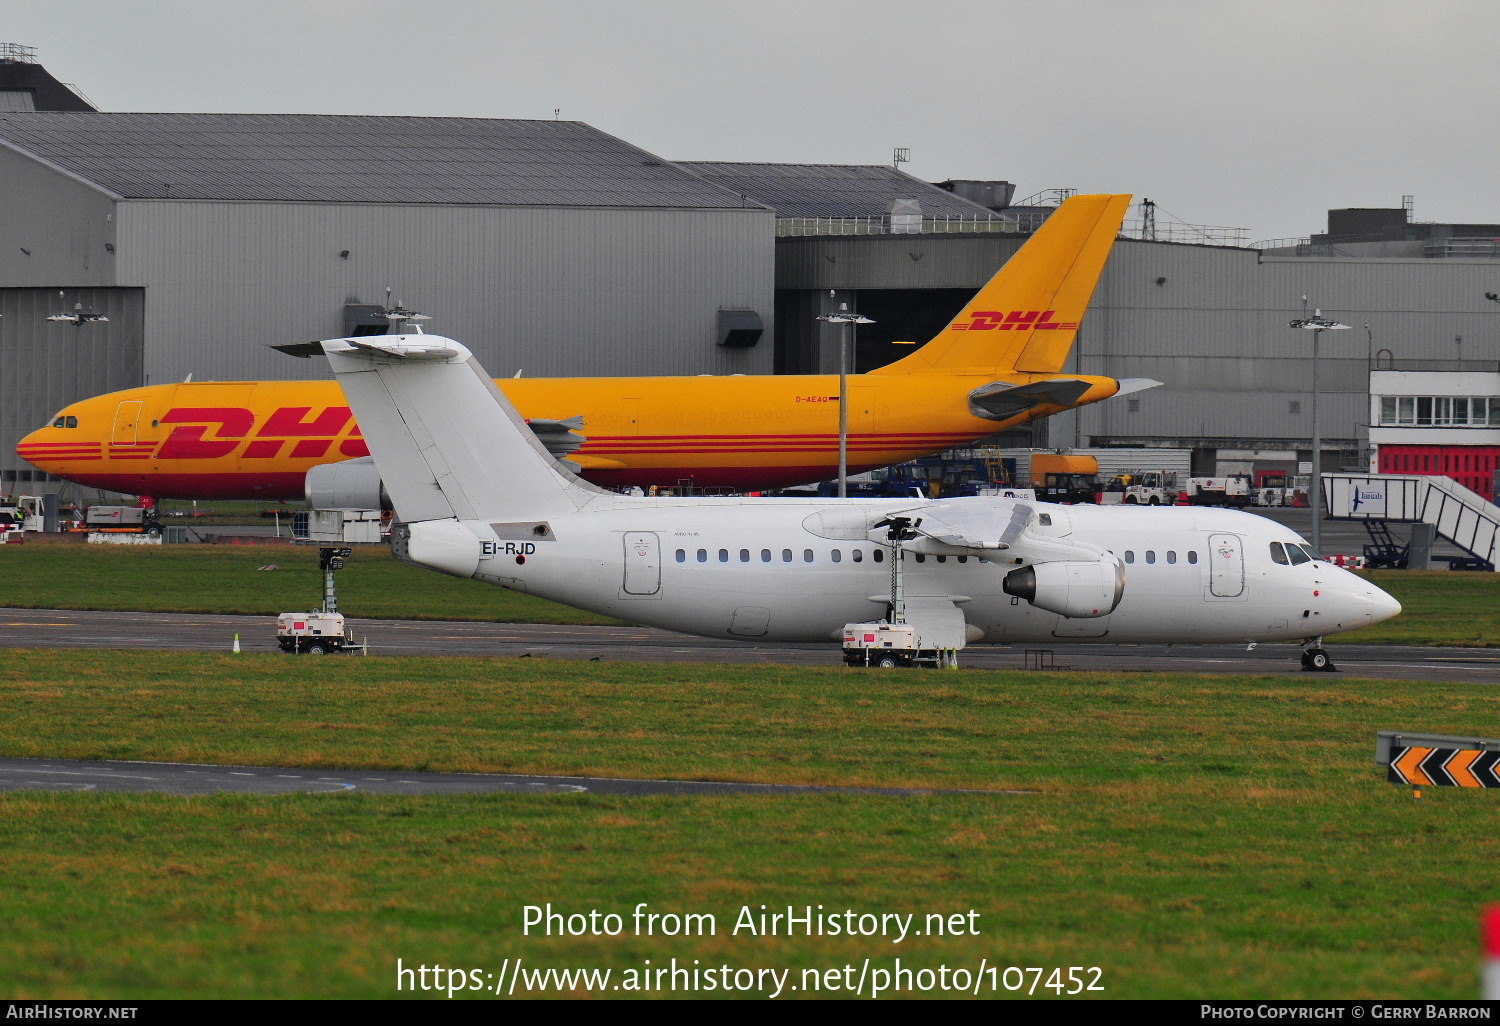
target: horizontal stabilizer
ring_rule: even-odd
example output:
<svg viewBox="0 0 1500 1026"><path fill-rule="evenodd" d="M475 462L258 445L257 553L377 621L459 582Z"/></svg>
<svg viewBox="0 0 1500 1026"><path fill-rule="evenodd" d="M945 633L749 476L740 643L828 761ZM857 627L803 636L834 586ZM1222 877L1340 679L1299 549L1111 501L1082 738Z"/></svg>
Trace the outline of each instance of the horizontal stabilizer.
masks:
<svg viewBox="0 0 1500 1026"><path fill-rule="evenodd" d="M405 361L443 362L461 356L465 361L471 356L467 350L452 344L443 345L443 340L435 336L432 341L415 341L413 336L372 336L364 338L349 338L342 340L348 345L373 357Z"/></svg>
<svg viewBox="0 0 1500 1026"><path fill-rule="evenodd" d="M581 414L564 420L540 419L534 418L527 421L528 425L548 451L557 459L564 459L581 447L588 440L577 432L584 427L584 419Z"/></svg>
<svg viewBox="0 0 1500 1026"><path fill-rule="evenodd" d="M277 344L272 344L271 348L287 355L305 359L316 357L322 357L324 352L321 341L316 342Z"/></svg>
<svg viewBox="0 0 1500 1026"><path fill-rule="evenodd" d="M1119 387L1115 395L1116 397L1149 389L1162 386L1162 382L1147 378L1127 378L1118 380Z"/></svg>
<svg viewBox="0 0 1500 1026"><path fill-rule="evenodd" d="M1048 405L1071 409L1093 386L1092 382L1071 378L1058 378L1020 385L1000 381L985 385L969 393L969 411L974 416L997 421L1008 419L1037 407Z"/></svg>

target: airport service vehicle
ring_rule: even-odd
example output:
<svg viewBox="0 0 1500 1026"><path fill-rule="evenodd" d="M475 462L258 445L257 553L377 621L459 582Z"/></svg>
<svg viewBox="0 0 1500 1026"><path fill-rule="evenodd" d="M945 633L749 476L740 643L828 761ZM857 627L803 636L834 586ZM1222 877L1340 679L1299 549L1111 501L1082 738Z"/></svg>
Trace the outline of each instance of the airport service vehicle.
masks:
<svg viewBox="0 0 1500 1026"><path fill-rule="evenodd" d="M846 665L886 668L923 665L932 666L944 665L945 652L925 642L915 624L880 621L846 625L843 634L843 650Z"/></svg>
<svg viewBox="0 0 1500 1026"><path fill-rule="evenodd" d="M635 622L703 636L768 641L842 642L846 624L899 620L892 615L886 527L897 516L911 522L903 591L913 622L947 623L971 641L1219 642L1302 641L1305 665L1329 662L1320 639L1396 616L1400 604L1366 580L1315 557L1289 528L1241 511L1200 508L1057 506L996 497L854 499L717 497L654 499L607 492L561 469L464 346L443 336L394 335L324 341L326 356L359 419L400 521L392 550L406 561Z"/></svg>
<svg viewBox="0 0 1500 1026"><path fill-rule="evenodd" d="M344 615L336 612L307 612L303 613L281 613L278 617L277 640L282 651L297 654L325 655L351 651L365 652L365 645L356 644L352 630L346 627Z"/></svg>
<svg viewBox="0 0 1500 1026"><path fill-rule="evenodd" d="M1124 505L1175 505L1180 494L1177 473L1167 471L1145 471L1118 475L1111 481L1111 487L1106 489L1119 497L1118 502Z"/></svg>
<svg viewBox="0 0 1500 1026"><path fill-rule="evenodd" d="M1292 476L1280 471L1258 473L1254 495L1255 505L1266 507L1305 507L1309 503L1307 498L1310 487L1310 475Z"/></svg>
<svg viewBox="0 0 1500 1026"><path fill-rule="evenodd" d="M1188 481L1187 493L1189 503L1193 505L1214 505L1241 508L1251 503L1251 478L1247 475L1229 475L1218 477L1191 477Z"/></svg>
<svg viewBox="0 0 1500 1026"><path fill-rule="evenodd" d="M1020 423L1159 383L1062 372L1128 206L1129 196L1070 197L936 336L904 358L869 373L848 375L848 397L840 396L838 375L691 376L634 378L500 379L496 383L557 456L566 456L586 480L607 487L635 486L752 491L812 483L838 475L839 405L847 405L850 474L961 446ZM314 508L384 509L377 472L355 416L334 382L324 381L165 383L96 397L69 406L19 444L17 453L40 469L78 483L132 494L193 499L242 498L308 500ZM323 356L315 344L276 347L297 356Z"/></svg>
<svg viewBox="0 0 1500 1026"><path fill-rule="evenodd" d="M1030 456L1030 484L1039 500L1057 503L1097 503L1100 489L1097 460L1094 456L1053 453L1035 453Z"/></svg>
<svg viewBox="0 0 1500 1026"><path fill-rule="evenodd" d="M134 533L156 536L162 534L162 526L156 517L154 509L131 506L118 506L96 505L85 509L82 531L111 533Z"/></svg>

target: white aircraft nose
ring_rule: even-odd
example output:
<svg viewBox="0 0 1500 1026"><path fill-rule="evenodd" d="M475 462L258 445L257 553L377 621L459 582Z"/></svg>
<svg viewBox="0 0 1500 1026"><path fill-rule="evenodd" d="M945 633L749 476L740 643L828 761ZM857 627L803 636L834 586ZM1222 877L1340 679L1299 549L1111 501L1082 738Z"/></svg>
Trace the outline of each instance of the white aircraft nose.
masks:
<svg viewBox="0 0 1500 1026"><path fill-rule="evenodd" d="M1389 594L1378 588L1371 587L1370 601L1372 608L1372 624L1382 622L1398 615L1402 610L1401 604Z"/></svg>

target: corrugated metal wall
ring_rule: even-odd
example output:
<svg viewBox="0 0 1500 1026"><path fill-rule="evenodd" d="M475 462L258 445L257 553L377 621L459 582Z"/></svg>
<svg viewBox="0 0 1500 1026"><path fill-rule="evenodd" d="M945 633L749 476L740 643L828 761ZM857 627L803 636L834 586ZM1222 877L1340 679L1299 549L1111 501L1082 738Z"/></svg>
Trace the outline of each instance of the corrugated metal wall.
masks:
<svg viewBox="0 0 1500 1026"><path fill-rule="evenodd" d="M0 492L11 492L19 471L23 484L36 472L15 453L16 444L28 433L44 425L56 411L73 402L99 394L135 386L140 383L143 354L142 316L145 302L142 289L69 289L61 302L55 289L0 288ZM109 318L107 323L72 324L47 321L48 315L71 311L76 302Z"/></svg>
<svg viewBox="0 0 1500 1026"><path fill-rule="evenodd" d="M451 335L470 346L495 375L564 376L771 372L772 362L774 215L767 210L658 210L132 201L120 203L119 281L149 287L145 373L153 384L193 374L199 379L326 377L323 367L275 354L266 345L342 335L344 303L384 303L387 285L404 304L433 316L424 329ZM717 311L722 307L755 309L768 327L760 345L744 351L717 346Z"/></svg>
<svg viewBox="0 0 1500 1026"><path fill-rule="evenodd" d="M1071 372L1154 378L1166 385L1047 420L1046 444L1062 446L1100 440L1271 445L1307 440L1311 434L1311 333L1289 328L1288 320L1302 316L1301 296L1353 330L1323 333L1320 341L1321 415L1324 436L1332 444L1364 444L1368 355L1390 348L1396 359L1455 359L1500 362L1500 311L1483 293L1500 290L1500 261L1477 260L1263 258L1253 250L1120 240L1106 268L1069 364ZM1014 238L934 235L902 238L786 238L778 244L778 283L784 308L791 309L797 290L855 292L874 289L979 288L1021 244ZM783 331L786 338L811 343L815 332Z"/></svg>
<svg viewBox="0 0 1500 1026"><path fill-rule="evenodd" d="M0 242L0 287L108 286L115 284L115 256L110 250L116 240L115 203L106 193L0 144Z"/></svg>

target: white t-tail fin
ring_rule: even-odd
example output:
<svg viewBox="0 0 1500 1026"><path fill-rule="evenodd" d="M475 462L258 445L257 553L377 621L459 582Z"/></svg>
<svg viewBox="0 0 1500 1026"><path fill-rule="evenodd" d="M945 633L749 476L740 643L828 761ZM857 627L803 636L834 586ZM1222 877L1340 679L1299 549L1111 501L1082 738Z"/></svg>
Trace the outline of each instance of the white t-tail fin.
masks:
<svg viewBox="0 0 1500 1026"><path fill-rule="evenodd" d="M390 335L328 340L320 343L346 396L400 520L409 523L450 518L462 520L528 520L575 512L605 492L563 472L469 351L459 343L438 335Z"/></svg>

